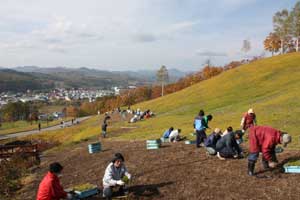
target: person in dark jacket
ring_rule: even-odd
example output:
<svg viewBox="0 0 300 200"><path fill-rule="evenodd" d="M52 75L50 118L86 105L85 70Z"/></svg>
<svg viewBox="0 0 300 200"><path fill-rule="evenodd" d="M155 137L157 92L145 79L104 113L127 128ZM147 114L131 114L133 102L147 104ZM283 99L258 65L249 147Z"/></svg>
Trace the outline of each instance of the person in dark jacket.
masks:
<svg viewBox="0 0 300 200"><path fill-rule="evenodd" d="M204 142L206 149L209 155L215 155L216 153L216 145L218 140L222 138L221 137L222 131L218 128L216 128L213 133L210 134Z"/></svg>
<svg viewBox="0 0 300 200"><path fill-rule="evenodd" d="M50 164L48 173L45 176L41 182L39 186L37 194L37 199L35 200L53 200L68 199L72 199L72 195L68 193L66 193L60 183L59 177L63 169L63 168L60 163L56 162Z"/></svg>
<svg viewBox="0 0 300 200"><path fill-rule="evenodd" d="M170 134L174 129L175 128L171 127L169 129L164 132L163 137L164 138L169 138Z"/></svg>
<svg viewBox="0 0 300 200"><path fill-rule="evenodd" d="M238 139L240 139L240 134L237 132L231 132L227 131L229 132L220 139L218 141L216 145L217 156L222 160L225 160L225 158L237 158L242 156L241 148L239 146L236 141ZM232 127L231 127L226 128L231 131Z"/></svg>
<svg viewBox="0 0 300 200"><path fill-rule="evenodd" d="M102 125L102 137L105 138L107 133L107 126L108 126L106 121L104 121Z"/></svg>
<svg viewBox="0 0 300 200"><path fill-rule="evenodd" d="M248 158L248 175L253 176L254 172L255 164L259 156L259 153L262 152L262 159L263 167L266 169L270 168L268 167L275 168L276 166L278 161L277 160L275 150L277 144L283 144L284 147L291 142L291 136L288 134L267 126L252 126L251 128L250 126L249 141L249 146L250 144L249 153L250 151Z"/></svg>

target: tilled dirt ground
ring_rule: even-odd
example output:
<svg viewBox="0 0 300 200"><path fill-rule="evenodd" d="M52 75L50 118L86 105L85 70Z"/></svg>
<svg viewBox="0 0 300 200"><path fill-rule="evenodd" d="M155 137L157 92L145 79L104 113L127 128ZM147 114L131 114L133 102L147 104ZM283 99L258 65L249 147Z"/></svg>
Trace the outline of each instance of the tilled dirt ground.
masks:
<svg viewBox="0 0 300 200"><path fill-rule="evenodd" d="M36 176L33 181L25 186L16 198L24 200L29 199L35 199L39 183L47 171L49 163L56 161L60 162L64 167L62 180L62 185L66 188L86 182L97 184L101 189L102 185L102 178L105 170L115 152L120 152L124 155L126 165L129 171L133 175L133 179L129 187L129 199L236 199L278 199L282 200L293 199L300 199L300 174L285 174L280 172L280 169L266 172L262 171L261 162L257 163L256 170L262 178L250 177L247 174L247 159L231 160L222 161L214 157L208 157L203 148L196 149L194 145L187 145L182 142L172 144L166 143L158 150L146 150L146 143L141 141L131 142L107 141L102 141L104 151L94 154L89 154L87 148L88 142L79 144L71 149L66 150L58 153L48 154L43 158L40 168L35 171ZM291 158L300 157L300 151L286 151L278 155L278 159L282 164ZM101 196L95 196L89 200L101 199Z"/></svg>

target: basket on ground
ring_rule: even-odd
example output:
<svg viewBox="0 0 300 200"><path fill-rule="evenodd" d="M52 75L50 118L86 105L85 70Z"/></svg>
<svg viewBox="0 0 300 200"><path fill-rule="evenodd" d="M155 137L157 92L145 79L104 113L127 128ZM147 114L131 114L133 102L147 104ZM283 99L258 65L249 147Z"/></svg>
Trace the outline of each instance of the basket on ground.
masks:
<svg viewBox="0 0 300 200"><path fill-rule="evenodd" d="M155 140L148 140L146 141L146 145L147 149L159 149L161 145L161 140L159 139Z"/></svg>
<svg viewBox="0 0 300 200"><path fill-rule="evenodd" d="M101 143L99 142L97 143L89 144L88 146L88 150L90 154L96 153L101 151Z"/></svg>

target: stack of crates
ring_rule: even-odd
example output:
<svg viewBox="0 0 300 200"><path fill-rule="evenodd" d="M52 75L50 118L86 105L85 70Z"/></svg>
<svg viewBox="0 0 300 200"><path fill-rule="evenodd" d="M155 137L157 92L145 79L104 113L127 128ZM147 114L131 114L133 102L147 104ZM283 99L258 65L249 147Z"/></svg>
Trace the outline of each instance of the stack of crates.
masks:
<svg viewBox="0 0 300 200"><path fill-rule="evenodd" d="M147 149L159 149L161 145L161 140L159 139L155 140L148 140L146 141Z"/></svg>
<svg viewBox="0 0 300 200"><path fill-rule="evenodd" d="M88 150L90 154L97 153L101 151L101 143L99 142L97 143L93 143L88 145Z"/></svg>

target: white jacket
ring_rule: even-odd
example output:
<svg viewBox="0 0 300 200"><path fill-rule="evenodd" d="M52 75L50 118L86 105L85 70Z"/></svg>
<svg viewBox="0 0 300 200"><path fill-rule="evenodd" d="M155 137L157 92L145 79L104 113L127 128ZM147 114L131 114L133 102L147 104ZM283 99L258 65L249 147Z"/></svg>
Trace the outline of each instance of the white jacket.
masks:
<svg viewBox="0 0 300 200"><path fill-rule="evenodd" d="M129 177L132 176L128 173L127 169L123 163L119 168L116 168L112 162L107 166L103 179L103 186L106 187L115 186L117 185L117 181L121 180L123 177L125 175Z"/></svg>

